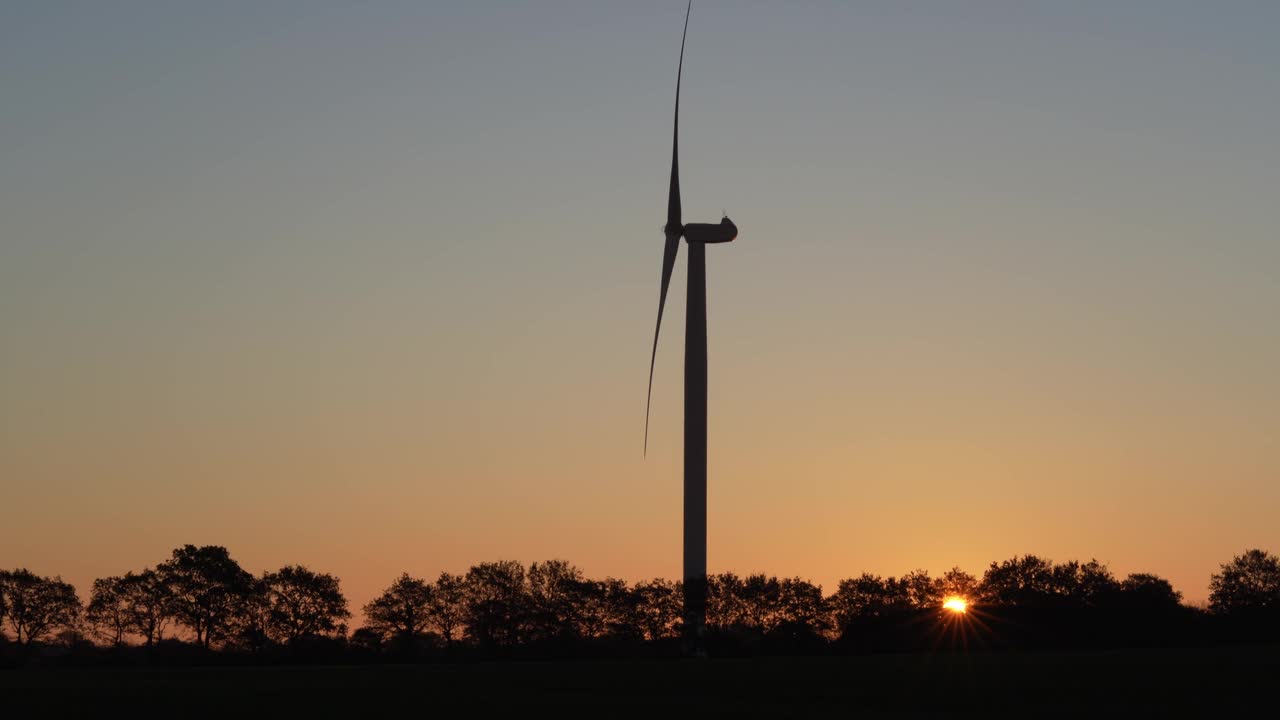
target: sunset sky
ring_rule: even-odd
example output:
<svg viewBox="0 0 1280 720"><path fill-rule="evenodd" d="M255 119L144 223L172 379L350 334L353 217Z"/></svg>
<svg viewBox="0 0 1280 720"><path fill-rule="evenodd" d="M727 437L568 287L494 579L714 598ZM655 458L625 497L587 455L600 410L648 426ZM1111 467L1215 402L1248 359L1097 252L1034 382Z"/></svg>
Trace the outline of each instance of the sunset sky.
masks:
<svg viewBox="0 0 1280 720"><path fill-rule="evenodd" d="M86 597L93 578L160 563L178 544L223 544L253 573L295 562L337 574L357 608L403 571L430 577L484 560L567 558L593 576L678 577L680 568L684 250L659 349L649 456L641 457L649 353L658 292L682 0L655 2L16 2L0 5L0 563L65 577ZM842 576L962 567L979 575L989 561L1024 553L1106 562L1118 573L1154 571L1199 602L1217 565L1249 547L1280 548L1280 4L1267 2L699 2L693 8L685 60L681 156L685 221L717 221L723 208L741 228L738 241L708 250L710 374L709 570L801 575L832 589Z"/></svg>

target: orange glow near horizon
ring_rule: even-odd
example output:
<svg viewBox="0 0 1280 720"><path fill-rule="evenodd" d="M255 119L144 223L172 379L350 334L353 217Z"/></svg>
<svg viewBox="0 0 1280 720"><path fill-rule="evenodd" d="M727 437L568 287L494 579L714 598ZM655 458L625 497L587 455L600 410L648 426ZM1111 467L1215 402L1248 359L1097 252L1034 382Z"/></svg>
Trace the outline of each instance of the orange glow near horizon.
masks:
<svg viewBox="0 0 1280 720"><path fill-rule="evenodd" d="M943 608L957 614L963 614L967 612L969 602L964 598L957 596L953 596L946 599L943 603Z"/></svg>

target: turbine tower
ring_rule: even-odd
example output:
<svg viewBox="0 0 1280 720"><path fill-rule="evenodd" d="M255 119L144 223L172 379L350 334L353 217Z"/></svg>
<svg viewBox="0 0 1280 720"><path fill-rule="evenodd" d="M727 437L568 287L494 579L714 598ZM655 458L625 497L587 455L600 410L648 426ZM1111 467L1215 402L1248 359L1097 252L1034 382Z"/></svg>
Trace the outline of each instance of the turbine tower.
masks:
<svg viewBox="0 0 1280 720"><path fill-rule="evenodd" d="M645 430L645 451L647 455L648 425L657 345L667 293L678 252L680 238L684 237L689 247L688 280L686 311L684 406L683 592L683 622L686 654L705 656L705 626L707 591L706 568L707 429L707 355L705 250L707 244L729 242L737 236L737 228L726 215L718 224L692 223L682 225L678 164L678 124L680 85L685 41L691 4L687 8L678 67L674 120L673 145L667 222L664 228L665 242L658 313L651 359Z"/></svg>

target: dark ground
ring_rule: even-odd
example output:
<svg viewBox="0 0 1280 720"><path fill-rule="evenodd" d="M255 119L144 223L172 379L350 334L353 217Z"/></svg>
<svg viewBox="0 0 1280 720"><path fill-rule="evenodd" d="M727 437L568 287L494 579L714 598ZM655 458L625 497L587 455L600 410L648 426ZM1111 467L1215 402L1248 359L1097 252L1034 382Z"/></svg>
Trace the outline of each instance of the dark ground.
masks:
<svg viewBox="0 0 1280 720"><path fill-rule="evenodd" d="M1170 717L1275 717L1280 710L1280 647L1205 649L911 654L840 657L726 659L705 661L625 660L587 662L524 662L411 666L45 669L0 671L0 707L5 717L107 716L104 710L126 710L123 716L328 717L432 716L437 717L518 716L531 718L720 716L933 717L968 715L987 717Z"/></svg>

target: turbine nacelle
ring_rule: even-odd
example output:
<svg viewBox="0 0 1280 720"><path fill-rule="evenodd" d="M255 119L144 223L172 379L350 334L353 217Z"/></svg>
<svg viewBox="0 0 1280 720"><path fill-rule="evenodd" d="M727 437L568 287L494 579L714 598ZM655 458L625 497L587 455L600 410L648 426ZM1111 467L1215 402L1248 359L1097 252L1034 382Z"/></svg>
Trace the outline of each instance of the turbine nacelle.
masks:
<svg viewBox="0 0 1280 720"><path fill-rule="evenodd" d="M708 244L729 242L735 239L738 231L736 226L726 215L718 224L702 223L691 223L684 225L683 234L688 242L699 242Z"/></svg>

